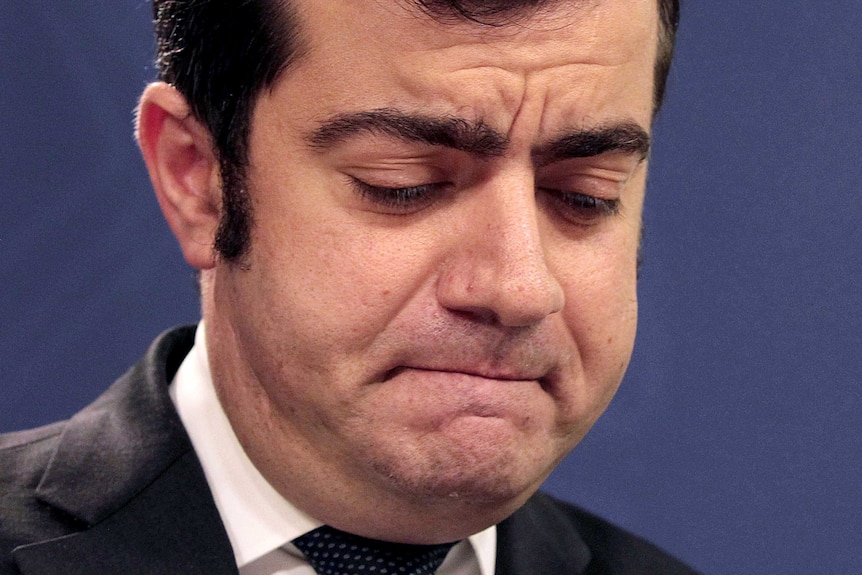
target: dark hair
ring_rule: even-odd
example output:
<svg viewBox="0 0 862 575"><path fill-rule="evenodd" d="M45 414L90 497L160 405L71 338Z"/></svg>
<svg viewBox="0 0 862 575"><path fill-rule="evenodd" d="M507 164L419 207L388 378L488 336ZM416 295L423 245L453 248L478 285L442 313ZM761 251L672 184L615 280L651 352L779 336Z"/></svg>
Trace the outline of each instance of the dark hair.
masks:
<svg viewBox="0 0 862 575"><path fill-rule="evenodd" d="M272 86L283 71L303 55L304 47L290 0L153 0L157 47L157 61L160 79L172 85L187 99L195 116L210 131L219 161L223 192L222 214L214 245L222 260L238 263L251 247L252 210L245 183L251 120L254 106L261 91ZM425 12L437 18L452 17L471 20L484 25L498 25L528 9L536 9L550 0L412 0ZM654 111L658 110L663 99L679 16L679 0L657 0L661 25L658 54L655 69Z"/></svg>

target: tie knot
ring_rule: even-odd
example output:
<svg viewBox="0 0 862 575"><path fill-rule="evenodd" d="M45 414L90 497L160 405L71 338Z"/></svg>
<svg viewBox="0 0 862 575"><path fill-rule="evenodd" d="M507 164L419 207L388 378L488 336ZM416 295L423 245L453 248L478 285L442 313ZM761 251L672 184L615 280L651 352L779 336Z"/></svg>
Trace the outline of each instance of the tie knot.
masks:
<svg viewBox="0 0 862 575"><path fill-rule="evenodd" d="M294 545L302 551L308 561L319 575L431 575L437 570L454 543L434 545L418 545L394 543L370 539L344 532L329 526L324 525L293 540Z"/></svg>

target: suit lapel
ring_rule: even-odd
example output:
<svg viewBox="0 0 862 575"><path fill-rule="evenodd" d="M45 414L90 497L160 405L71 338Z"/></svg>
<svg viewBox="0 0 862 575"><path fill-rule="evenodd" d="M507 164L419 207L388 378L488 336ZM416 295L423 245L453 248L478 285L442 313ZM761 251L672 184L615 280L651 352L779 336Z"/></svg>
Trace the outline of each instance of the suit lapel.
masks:
<svg viewBox="0 0 862 575"><path fill-rule="evenodd" d="M498 526L497 562L496 575L574 575L583 573L591 559L589 548L573 525L570 519L556 507L543 494L536 494L526 504Z"/></svg>
<svg viewBox="0 0 862 575"><path fill-rule="evenodd" d="M87 530L54 540L19 548L14 555L23 575L83 575L87 574L162 575L167 573L233 575L237 573L229 541L205 483L196 457L189 451L173 463L153 484L142 491L115 513Z"/></svg>
<svg viewBox="0 0 862 575"><path fill-rule="evenodd" d="M164 334L153 345L144 359L90 406L71 419L36 492L41 502L85 529L66 536L24 546L13 553L23 575L117 573L132 575L175 573L202 574L237 574L232 551L202 470L167 392L169 382L193 343L193 328Z"/></svg>

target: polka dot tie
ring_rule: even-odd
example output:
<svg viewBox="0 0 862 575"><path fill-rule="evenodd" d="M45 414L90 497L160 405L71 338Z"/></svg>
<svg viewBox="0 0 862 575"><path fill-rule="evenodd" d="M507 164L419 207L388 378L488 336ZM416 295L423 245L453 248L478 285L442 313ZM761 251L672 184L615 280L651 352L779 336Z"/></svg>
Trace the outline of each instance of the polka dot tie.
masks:
<svg viewBox="0 0 862 575"><path fill-rule="evenodd" d="M415 545L394 543L369 539L344 532L328 526L323 526L292 540L293 544L302 551L308 561L319 575L433 575L454 543L435 545Z"/></svg>

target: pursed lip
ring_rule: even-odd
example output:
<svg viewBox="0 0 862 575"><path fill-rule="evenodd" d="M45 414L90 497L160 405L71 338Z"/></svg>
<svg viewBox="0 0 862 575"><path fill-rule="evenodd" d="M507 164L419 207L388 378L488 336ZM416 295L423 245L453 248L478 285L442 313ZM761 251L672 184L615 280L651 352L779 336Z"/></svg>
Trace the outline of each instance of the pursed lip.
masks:
<svg viewBox="0 0 862 575"><path fill-rule="evenodd" d="M514 382L533 382L537 381L543 383L548 373L538 373L520 372L515 370L495 369L483 369L472 367L456 367L404 365L400 365L387 371L384 376L383 381L391 379L406 371L418 371L442 373L449 373L455 375L462 375L490 380Z"/></svg>
<svg viewBox="0 0 862 575"><path fill-rule="evenodd" d="M473 367L427 366L401 365L388 371L382 382L384 386L389 383L393 384L394 397L408 398L406 404L419 415L420 419L424 416L432 417L437 423L464 416L499 419L522 424L539 410L547 409L547 397L550 393L549 385L544 376L525 371L480 369Z"/></svg>

